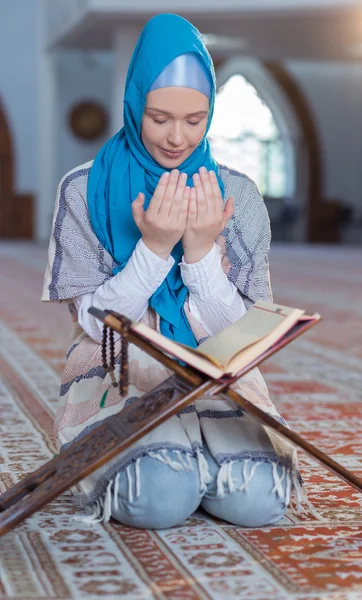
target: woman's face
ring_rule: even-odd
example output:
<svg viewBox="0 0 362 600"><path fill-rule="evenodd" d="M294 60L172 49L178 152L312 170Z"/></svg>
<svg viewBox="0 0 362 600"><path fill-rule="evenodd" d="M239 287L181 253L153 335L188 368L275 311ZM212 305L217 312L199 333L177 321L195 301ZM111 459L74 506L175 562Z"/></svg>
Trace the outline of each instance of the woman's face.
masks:
<svg viewBox="0 0 362 600"><path fill-rule="evenodd" d="M169 87L148 92L145 110L143 115L141 135L144 146L157 163L166 169L178 168L192 153L203 137L207 126L209 102L206 96L197 90L181 87Z"/></svg>

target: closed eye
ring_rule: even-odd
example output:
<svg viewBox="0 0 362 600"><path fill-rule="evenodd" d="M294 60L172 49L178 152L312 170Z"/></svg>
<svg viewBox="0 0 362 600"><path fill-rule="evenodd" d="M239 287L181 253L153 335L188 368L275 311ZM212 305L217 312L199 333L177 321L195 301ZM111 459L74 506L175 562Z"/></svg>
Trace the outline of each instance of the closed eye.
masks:
<svg viewBox="0 0 362 600"><path fill-rule="evenodd" d="M154 118L153 119L154 123L155 123L159 125L163 125L163 124L167 123L168 119L161 121ZM188 124L192 126L196 126L200 124L200 121L196 122L186 121Z"/></svg>
<svg viewBox="0 0 362 600"><path fill-rule="evenodd" d="M157 125L161 125L167 122L167 119L163 121L160 121L153 118L154 123L159 124Z"/></svg>

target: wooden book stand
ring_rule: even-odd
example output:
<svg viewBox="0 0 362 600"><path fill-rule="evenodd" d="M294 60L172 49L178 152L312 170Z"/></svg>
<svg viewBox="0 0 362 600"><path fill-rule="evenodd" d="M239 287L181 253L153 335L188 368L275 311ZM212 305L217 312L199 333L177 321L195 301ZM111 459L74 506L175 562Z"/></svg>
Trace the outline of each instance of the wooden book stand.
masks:
<svg viewBox="0 0 362 600"><path fill-rule="evenodd" d="M121 334L123 338L136 345L173 371L174 375L148 393L134 401L131 406L125 408L118 414L111 417L66 450L26 477L10 489L0 496L0 536L10 531L20 522L78 482L139 439L145 434L202 396L220 396L233 400L246 412L262 424L268 427L295 446L302 449L326 468L362 493L362 480L336 462L327 455L235 392L230 386L261 360L254 363L234 376L226 376L216 381L191 368L183 366L170 358L150 343L142 339L129 329L131 322L117 313L92 309L92 313L102 320L107 326ZM263 361L297 336L292 335L290 339L286 339L263 356ZM299 330L298 335L302 334L311 324Z"/></svg>

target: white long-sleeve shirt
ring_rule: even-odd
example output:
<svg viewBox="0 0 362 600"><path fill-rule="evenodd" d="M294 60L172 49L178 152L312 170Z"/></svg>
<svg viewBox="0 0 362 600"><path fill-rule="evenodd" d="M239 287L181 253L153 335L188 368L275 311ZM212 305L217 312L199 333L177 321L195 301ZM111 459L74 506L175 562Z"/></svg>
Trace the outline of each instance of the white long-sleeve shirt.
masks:
<svg viewBox="0 0 362 600"><path fill-rule="evenodd" d="M147 248L141 238L123 270L97 288L95 292L82 295L74 298L77 307L79 323L89 336L100 343L102 339L103 323L88 313L88 307L94 306L102 310L107 309L116 311L133 320L140 320L148 308L149 299L165 279L174 264L174 259L170 256L167 261L159 257ZM201 324L210 335L214 335L235 322L246 313L246 308L241 297L233 283L229 281L222 268L220 250L215 243L210 252L199 262L187 264L183 259L180 265L182 279L189 292L189 305L191 313Z"/></svg>

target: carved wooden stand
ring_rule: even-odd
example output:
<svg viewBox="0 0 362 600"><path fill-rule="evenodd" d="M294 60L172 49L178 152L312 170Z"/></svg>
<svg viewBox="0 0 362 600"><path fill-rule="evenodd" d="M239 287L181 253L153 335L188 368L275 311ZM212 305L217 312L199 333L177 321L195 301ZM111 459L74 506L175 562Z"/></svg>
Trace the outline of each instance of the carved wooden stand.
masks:
<svg viewBox="0 0 362 600"><path fill-rule="evenodd" d="M314 446L239 395L229 387L249 370L256 365L257 361L236 375L214 380L191 368L182 366L133 332L129 330L130 321L118 315L93 309L93 313L110 327L147 352L165 366L173 370L175 374L150 392L135 400L131 405L109 419L59 455L31 474L0 496L0 536L8 532L23 520L134 443L138 439L197 399L203 396L219 396L233 400L246 412L262 424L268 427L295 446L302 449L326 468L362 493L362 480ZM263 356L263 360L287 344L289 340L284 340L278 347L274 347ZM307 325L298 332L302 333L311 325Z"/></svg>

